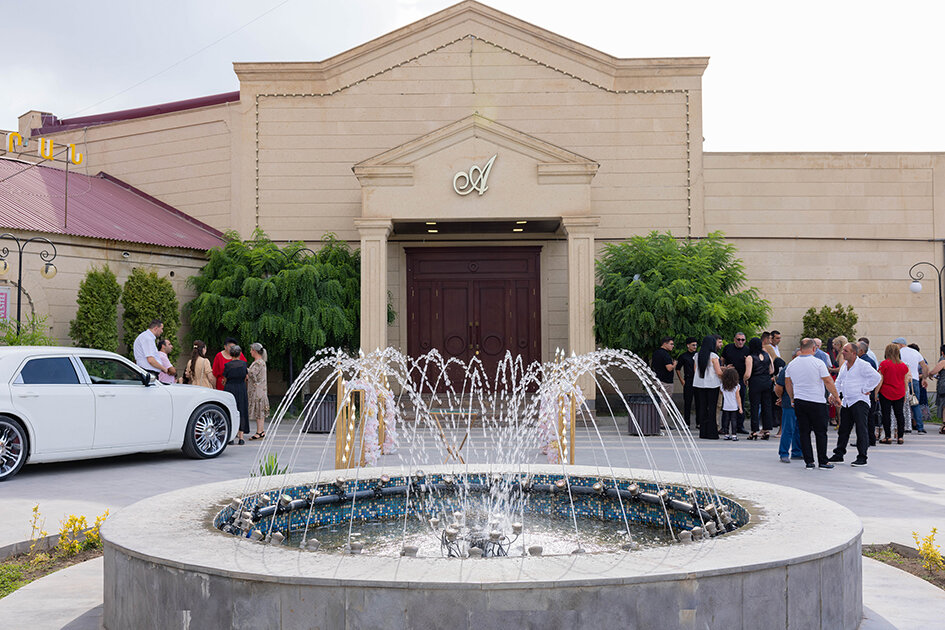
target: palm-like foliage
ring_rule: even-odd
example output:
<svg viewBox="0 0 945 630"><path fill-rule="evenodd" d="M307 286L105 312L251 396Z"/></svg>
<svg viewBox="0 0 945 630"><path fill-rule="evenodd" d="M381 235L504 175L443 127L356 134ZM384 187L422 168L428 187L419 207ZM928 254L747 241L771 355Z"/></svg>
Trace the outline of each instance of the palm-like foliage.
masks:
<svg viewBox="0 0 945 630"><path fill-rule="evenodd" d="M725 242L723 235L717 231L704 239L679 241L671 235L653 232L646 236L638 236L625 243L608 245L597 265L598 282L595 306L595 330L598 343L602 346L627 349L646 356L656 347L663 336L672 336L680 348L686 336L701 338L709 334L719 334L728 339L738 330L751 334L766 324L770 308L754 288L741 289L745 282L744 266L736 256L736 248Z"/></svg>
<svg viewBox="0 0 945 630"><path fill-rule="evenodd" d="M327 234L315 256L305 250L303 243L293 243L281 248L258 229L250 241L241 241L236 233L228 233L225 246L210 251L208 263L190 281L198 296L186 306L190 319L192 337L204 340L211 348L219 347L227 336L236 337L245 349L251 342L260 342L266 347L272 360L288 362L289 354L303 362L320 348L336 347L352 350L359 346L360 291L360 255L332 235Z"/></svg>

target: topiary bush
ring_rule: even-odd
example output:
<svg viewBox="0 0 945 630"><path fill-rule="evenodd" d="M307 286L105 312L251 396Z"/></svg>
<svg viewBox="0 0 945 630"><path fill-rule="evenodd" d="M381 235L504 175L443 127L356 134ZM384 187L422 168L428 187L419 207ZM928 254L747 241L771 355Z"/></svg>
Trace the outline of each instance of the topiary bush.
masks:
<svg viewBox="0 0 945 630"><path fill-rule="evenodd" d="M70 322L69 334L75 345L79 347L93 348L116 352L119 344L119 338L117 318L117 308L121 295L121 288L114 273L106 265L101 268L93 268L88 271L85 278L80 284L77 296L78 307L75 319Z"/></svg>
<svg viewBox="0 0 945 630"><path fill-rule="evenodd" d="M127 279L122 290L121 302L123 309L123 341L127 347L127 355L133 359L133 346L135 338L148 327L152 319L159 318L164 322L163 337L171 339L174 346L170 358L173 363L179 354L177 333L180 326L180 316L178 299L171 283L168 279L159 277L156 271L145 271L136 267Z"/></svg>
<svg viewBox="0 0 945 630"><path fill-rule="evenodd" d="M803 327L803 337L818 338L825 342L829 339L842 335L851 340L857 339L855 328L858 318L852 306L843 307L839 302L833 309L825 305L818 312L812 307L807 310L802 319Z"/></svg>

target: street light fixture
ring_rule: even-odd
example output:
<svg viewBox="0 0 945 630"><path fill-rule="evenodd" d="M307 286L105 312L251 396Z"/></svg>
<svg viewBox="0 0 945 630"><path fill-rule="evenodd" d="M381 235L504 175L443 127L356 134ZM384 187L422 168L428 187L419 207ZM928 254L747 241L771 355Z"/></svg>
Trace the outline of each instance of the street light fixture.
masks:
<svg viewBox="0 0 945 630"><path fill-rule="evenodd" d="M43 278L51 279L57 274L57 269L52 261L57 257L57 252L53 243L44 237L37 236L24 241L9 233L0 234L0 239L9 239L16 242L18 250L17 306L16 316L17 324L16 332L19 337L21 326L21 310L23 257L24 249L31 243L36 242L46 244L38 253L44 264L40 271ZM5 246L0 249L0 277L4 276L9 270L9 264L6 259L10 252L9 248Z"/></svg>
<svg viewBox="0 0 945 630"><path fill-rule="evenodd" d="M919 293L922 289L922 285L920 281L925 277L923 271L916 271L916 267L924 265L931 267L936 272L938 281L938 295L939 315L940 337L940 344L945 346L945 314L943 314L943 303L942 282L944 267L940 268L930 262L923 261L914 264L909 271L909 275L912 280L909 288L912 293Z"/></svg>

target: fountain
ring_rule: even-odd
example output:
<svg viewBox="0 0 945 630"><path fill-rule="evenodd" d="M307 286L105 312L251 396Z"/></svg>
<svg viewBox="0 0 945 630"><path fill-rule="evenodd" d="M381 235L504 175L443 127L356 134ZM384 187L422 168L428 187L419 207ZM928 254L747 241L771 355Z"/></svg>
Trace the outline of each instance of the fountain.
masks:
<svg viewBox="0 0 945 630"><path fill-rule="evenodd" d="M515 624L572 627L574 623L667 628L809 626L856 628L861 616L859 520L844 508L813 495L775 485L711 477L681 416L642 360L625 351L601 350L580 356L559 354L550 363L526 365L508 354L492 375L474 358L468 365L432 352L416 360L389 349L358 357L324 351L309 362L275 412L256 465L276 454L286 472L182 490L145 500L114 516L103 531L106 550L105 627L172 626L184 621L233 627L474 627ZM599 395L595 410L578 384L616 393L629 376L648 395L661 422L676 471L660 470L634 411L621 394L617 406ZM335 395L335 420L327 440L315 450L301 426ZM288 413L307 389L309 394L298 419ZM622 411L636 431L631 438L621 428Z"/></svg>

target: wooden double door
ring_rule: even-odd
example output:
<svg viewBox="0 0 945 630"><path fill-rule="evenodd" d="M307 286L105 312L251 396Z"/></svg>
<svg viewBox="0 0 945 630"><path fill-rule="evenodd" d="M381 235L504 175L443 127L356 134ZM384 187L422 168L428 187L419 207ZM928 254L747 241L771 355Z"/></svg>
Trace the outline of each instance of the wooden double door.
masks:
<svg viewBox="0 0 945 630"><path fill-rule="evenodd" d="M477 356L491 380L498 364L509 351L513 357L520 355L525 363L540 360L540 304L539 247L464 247L460 248L407 248L408 353L416 357L436 348L446 358L454 357L467 363Z"/></svg>

